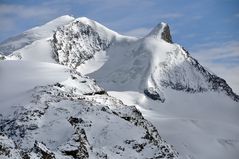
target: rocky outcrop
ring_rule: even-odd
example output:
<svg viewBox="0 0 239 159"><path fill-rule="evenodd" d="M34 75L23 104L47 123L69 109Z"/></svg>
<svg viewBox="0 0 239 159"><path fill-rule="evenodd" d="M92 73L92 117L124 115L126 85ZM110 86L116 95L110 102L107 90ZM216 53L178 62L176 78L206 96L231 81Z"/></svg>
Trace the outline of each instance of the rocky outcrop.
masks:
<svg viewBox="0 0 239 159"><path fill-rule="evenodd" d="M153 37L157 39L161 39L169 43L173 43L170 31L169 25L163 22L160 23L155 27L153 29L146 37Z"/></svg>
<svg viewBox="0 0 239 159"><path fill-rule="evenodd" d="M165 100L164 96L163 96L162 92L158 91L157 92L154 88L150 87L150 88L144 90L144 94L150 98L154 100L158 100L162 102L162 104Z"/></svg>
<svg viewBox="0 0 239 159"><path fill-rule="evenodd" d="M53 50L55 55L55 59L61 64L66 65L72 68L75 68L86 61L93 57L97 52L104 51L110 45L110 41L103 37L95 30L91 26L80 21L76 20L68 25L58 28L58 30L54 33L52 42Z"/></svg>
<svg viewBox="0 0 239 159"><path fill-rule="evenodd" d="M170 29L167 23L163 28L163 30L161 34L161 38L164 40L169 43L173 43L172 38L170 33Z"/></svg>
<svg viewBox="0 0 239 159"><path fill-rule="evenodd" d="M0 61L3 60L7 59L6 58L5 56L0 53Z"/></svg>

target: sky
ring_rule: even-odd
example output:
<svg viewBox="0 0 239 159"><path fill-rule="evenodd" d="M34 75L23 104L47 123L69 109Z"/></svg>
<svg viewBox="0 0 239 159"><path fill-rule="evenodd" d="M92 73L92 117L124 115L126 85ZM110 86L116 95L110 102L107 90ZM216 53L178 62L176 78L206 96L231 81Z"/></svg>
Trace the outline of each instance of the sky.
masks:
<svg viewBox="0 0 239 159"><path fill-rule="evenodd" d="M174 42L178 43L183 46L204 66L226 80L236 93L239 94L239 6L239 0L199 0L201 1L191 0L0 0L0 41L12 36L16 35L26 30L36 26L41 25L53 19L66 14L76 17L84 16L97 21L111 29L122 34L141 37L147 34L155 26L162 21L169 24Z"/></svg>

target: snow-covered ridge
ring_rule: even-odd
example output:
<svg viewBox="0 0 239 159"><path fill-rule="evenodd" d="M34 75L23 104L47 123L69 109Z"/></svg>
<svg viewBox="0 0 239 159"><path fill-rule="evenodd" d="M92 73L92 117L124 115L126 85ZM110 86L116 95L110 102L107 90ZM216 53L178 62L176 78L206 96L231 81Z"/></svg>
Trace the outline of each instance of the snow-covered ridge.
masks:
<svg viewBox="0 0 239 159"><path fill-rule="evenodd" d="M53 65L46 70L43 64L25 62L24 60L20 66L18 61L6 61L1 64L1 69L5 72L9 69L8 65L3 65L3 63L11 63L12 70L19 72L13 74L10 82L17 81L21 82L21 74L27 71L28 73L27 81L32 89L28 89L20 94L12 100L3 99L1 103L0 112L0 158L29 158L33 159L42 158L60 159L65 158L69 159L78 158L107 158L111 159L120 158L137 158L141 159L150 158L177 158L177 152L159 136L157 129L151 123L144 119L141 113L133 106L124 105L120 100L110 96L103 89L96 85L95 81L87 77L81 75L75 71L62 66ZM56 71L56 66L59 73L63 76L68 76L68 78L64 77L58 78L62 80L55 83L42 86L34 86L31 82L44 82L49 83L50 78L52 71ZM24 62L29 66L33 65L35 67L34 72L29 73L29 68L25 68ZM35 77L40 71L44 77L40 81L36 81ZM5 85L11 86L11 83L0 83L0 89ZM5 82L9 76L5 76L0 79ZM55 81L57 77L53 75Z"/></svg>
<svg viewBox="0 0 239 159"><path fill-rule="evenodd" d="M192 93L211 91L223 92L234 100L239 102L239 96L235 94L226 82L226 81L219 77L213 74L208 71L195 59L183 48L180 45L174 44L174 49L164 53L166 57L163 61L159 55L159 54L154 55L153 58L151 69L151 73L148 79L148 86L149 92L146 88L145 92L150 96L151 91L154 95L158 95L159 100L164 100L164 96L162 92L163 92L165 88L169 87L176 90L189 92Z"/></svg>
<svg viewBox="0 0 239 159"><path fill-rule="evenodd" d="M0 43L0 53L1 51L4 55L8 55L14 52L15 51L20 49L28 45L37 40L49 37L51 37L53 33L57 28L58 27L68 23L74 20L74 17L73 17L66 15L57 18L41 26L38 26L28 30L14 37L12 37Z"/></svg>

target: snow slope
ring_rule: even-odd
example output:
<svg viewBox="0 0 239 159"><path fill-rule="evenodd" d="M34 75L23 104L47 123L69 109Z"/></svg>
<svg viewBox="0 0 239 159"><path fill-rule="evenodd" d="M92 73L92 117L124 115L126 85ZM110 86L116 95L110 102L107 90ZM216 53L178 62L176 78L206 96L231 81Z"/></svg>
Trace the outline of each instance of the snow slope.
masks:
<svg viewBox="0 0 239 159"><path fill-rule="evenodd" d="M120 100L110 96L100 87L96 85L95 81L87 77L81 75L76 71L58 64L53 64L40 62L18 61L13 60L0 62L1 74L0 86L1 90L0 123L0 158L30 158L34 159L39 158L81 158L107 158L111 159L124 158L177 158L177 152L161 138L157 130L151 123L144 119L141 113L133 106L124 105Z"/></svg>
<svg viewBox="0 0 239 159"><path fill-rule="evenodd" d="M165 138L168 142L172 143L179 153L181 158L188 159L194 158L211 159L236 159L239 155L239 127L238 123L239 119L239 109L238 104L220 93L211 92L196 94L190 94L182 92L167 90L166 98L169 99L162 103L152 100L144 96L144 94L136 92L114 92L116 91L109 92L109 94L121 100L128 105L136 105L139 110L141 111L145 118L153 123L159 131L163 138Z"/></svg>
<svg viewBox="0 0 239 159"><path fill-rule="evenodd" d="M37 63L29 61L25 62L21 61L9 61L5 60L7 61L1 61L0 64L1 71L0 74L0 82L1 80L0 88L1 92L0 90L1 115L3 111L4 112L6 113L10 111L12 112L12 108L8 106L10 105L8 104L13 105L18 103L13 103L15 99L17 100L20 95L32 89L36 86L50 84L52 84L58 81L62 81L67 79L69 75L69 73L67 73L67 68L63 66L55 64L45 63Z"/></svg>
<svg viewBox="0 0 239 159"><path fill-rule="evenodd" d="M50 113L58 111L57 106L71 114L75 104L82 105L76 110L80 112L86 109L84 105L86 101L101 108L93 108L92 112L84 117L95 123L89 131L84 130L86 134L90 134L89 140L83 141L85 146L80 154L105 157L104 153L113 158L147 158L158 151L163 152L163 146L160 150L154 147L150 151L146 145L141 150L143 143L133 148L140 148L139 155L128 147L122 152L124 145L116 146L118 150L114 150L113 145L108 137L114 134L123 140L125 136L116 130L119 126L122 130L129 131L130 139L136 132L140 134L144 133L135 129L132 133L126 125L120 119L133 121L130 117L132 112L136 111L134 107L124 105L135 105L140 111L146 119L153 123L166 140L174 145L181 158L200 158L204 159L223 158L236 159L239 154L239 144L238 140L239 128L238 122L239 106L239 96L234 93L226 81L206 69L181 46L173 42L170 33L170 27L165 23L160 23L146 36L142 38L136 38L121 35L92 20L83 17L75 19L70 18L59 26L51 36L38 38L21 48L16 48L12 54L4 57L5 59L22 60L24 65L30 68L41 65L51 68L45 72L60 68L59 64L67 66L59 70L60 78L49 79L48 73L39 75L41 82L33 84L46 86L34 88L30 93L48 98L42 101L54 106L49 109L49 115L44 114L47 125L59 118L65 122L61 117ZM68 141L73 145L56 137L52 143L46 138L40 138L44 142L43 146L40 142L33 143L26 138L22 140L37 150L43 149L46 154L62 155L68 149L77 151L79 148L73 139ZM82 77L77 72L96 80L99 86L95 86L91 81L89 85L93 90L85 92L89 88L77 80ZM97 112L107 105L111 111L117 111L108 116ZM27 71L34 78L39 76L36 70L36 75L31 71ZM15 66L7 62L2 62L2 66ZM67 143L62 150L58 142ZM99 132L97 125L107 128ZM30 155L43 155L33 151ZM176 156L175 152L169 146L170 152ZM74 101L78 95L82 101ZM55 129L59 130L63 129L56 124ZM74 81L72 75L77 73L77 77ZM105 144L107 145L103 151L99 150ZM40 100L41 109L46 109ZM80 138L85 139L83 131ZM94 135L104 139L92 138ZM55 94L64 94L57 98ZM96 119L102 119L102 125ZM72 138L67 132L66 138ZM140 136L134 141L141 141ZM127 113L127 117L119 115ZM93 143L93 151L89 147ZM113 97L107 96L106 91ZM66 117L65 111L61 116ZM4 106L13 110L11 106ZM105 117L111 121L104 121ZM117 157L114 153L122 155ZM9 138L14 142L19 141ZM44 82L50 82L47 86ZM14 94L14 90L8 94ZM39 129L39 133L45 129ZM121 113L117 112L119 107ZM40 139L36 134L35 138ZM46 92L51 92L49 96ZM28 109L33 109L31 105ZM7 73L6 77L11 75ZM128 115L128 109L131 110ZM118 100L122 100L124 104Z"/></svg>
<svg viewBox="0 0 239 159"><path fill-rule="evenodd" d="M68 23L74 20L74 18L70 16L66 15L57 18L49 22L44 25L32 28L32 29L26 31L21 34L14 37L12 37L0 43L0 53L1 51L4 55L8 55L14 52L15 51L20 49L28 45L37 40L42 39L49 37L51 37L53 33L57 28L58 27Z"/></svg>

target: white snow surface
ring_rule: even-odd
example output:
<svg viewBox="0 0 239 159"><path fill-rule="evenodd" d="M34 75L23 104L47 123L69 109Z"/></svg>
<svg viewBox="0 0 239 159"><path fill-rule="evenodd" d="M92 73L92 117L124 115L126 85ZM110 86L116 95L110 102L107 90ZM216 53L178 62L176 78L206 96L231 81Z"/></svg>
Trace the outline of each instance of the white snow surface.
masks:
<svg viewBox="0 0 239 159"><path fill-rule="evenodd" d="M0 64L0 91L0 101L1 105L0 110L1 114L7 114L9 111L12 112L12 108L8 106L11 105L17 104L18 101L15 102L18 98L22 94L34 88L34 87L43 85L52 84L57 82L66 80L70 74L67 70L69 70L69 69L61 65L56 64L36 62L26 61L16 61L9 60L5 61L1 61Z"/></svg>
<svg viewBox="0 0 239 159"><path fill-rule="evenodd" d="M0 43L0 51L2 52L6 55L8 55L14 52L15 51L20 49L28 45L37 40L42 39L49 37L52 37L53 32L57 29L57 27L61 26L70 22L74 20L74 17L73 17L66 15L57 18L41 26L38 26L28 30L19 35L16 36L8 39Z"/></svg>
<svg viewBox="0 0 239 159"><path fill-rule="evenodd" d="M222 87L212 90L214 86L208 78L215 74L206 70L200 65L178 44L165 42L161 36L166 23L160 23L145 38L138 38L123 36L90 19L83 17L75 19L68 16L62 16L58 22L52 21L39 28L29 30L39 32L40 36L34 36L33 41L23 36L19 39L9 40L6 44L10 44L10 50L15 50L12 54L4 57L6 61L0 61L0 90L5 90L0 92L1 112L2 116L7 116L16 110L18 103L26 103L29 99L29 95L37 90L31 90L36 86L44 86L58 83L58 85L44 88L53 92L70 94L71 98L59 97L60 101L56 103L56 98L45 96L51 99L51 105L44 116L35 123L40 130L35 136L34 129L23 141L26 145L33 146L33 141L29 141L32 137L45 144L47 148L57 156L62 157L61 151L77 149L79 145L73 140L75 131L66 119L71 116L80 116L89 122L85 124L94 123L91 128L84 128L86 134L90 134L87 142L85 141L85 147L93 159L97 153L101 156L108 155L113 158L145 158L158 150L153 148L152 152L147 146L140 156L128 147L125 147L126 151L122 152L122 147L114 146L128 137L141 142L140 135L146 130L131 125L118 116L108 115L101 113L97 114L98 110L107 105L111 111L116 109L115 105L129 107L136 106L147 120L153 123L161 135L168 143L172 144L179 153L179 157L183 159L237 159L239 155L239 103L233 100ZM144 94L144 90L151 90L159 95L162 101L153 100ZM100 106L93 109L91 113L83 111L87 107L84 102ZM92 80L71 71L75 70L96 80L98 85ZM40 102L36 109L45 109L45 105ZM79 96L84 97L83 103L74 99ZM103 93L105 89L112 98ZM26 108L35 110L33 105ZM123 107L122 112L130 113ZM90 150L89 146L93 144L93 151ZM121 156L114 155L119 151ZM56 30L54 37L52 30ZM66 66L55 64L58 62ZM128 132L122 134L123 129ZM0 44L1 49L5 44ZM77 76L77 81L72 76ZM124 104L119 104L121 99ZM36 156L35 151L31 156ZM88 35L88 31L93 34ZM82 111L87 114L81 114ZM77 105L81 105L78 109Z"/></svg>
<svg viewBox="0 0 239 159"><path fill-rule="evenodd" d="M107 158L111 159L124 158L140 159L151 158L177 158L177 154L175 150L162 139L153 125L143 118L140 112L133 106L124 105L120 100L109 96L103 89L96 85L95 81L87 77L81 75L74 70L58 64L13 60L0 62L1 73L0 80L1 96L0 115L0 126L1 130L0 137L0 158L23 158L23 153L32 159L41 158L55 158L59 159L72 158Z"/></svg>
<svg viewBox="0 0 239 159"><path fill-rule="evenodd" d="M239 109L238 104L226 96L216 92L211 92L194 94L190 94L182 92L167 90L166 98L169 99L162 103L148 99L143 93L129 91L121 92L110 91L109 94L121 100L128 105L135 105L142 113L146 119L150 121L156 126L163 138L165 138L169 143L173 144L175 148L179 153L181 158L186 159L196 158L209 159L236 159L239 155L239 123L238 125L239 117Z"/></svg>
<svg viewBox="0 0 239 159"><path fill-rule="evenodd" d="M15 51L10 55L8 57L9 60L16 60L20 59L23 60L32 61L43 62L56 63L56 62L53 57L52 52L50 41L50 39L48 38L44 39L42 39L34 41L33 43L22 48L16 51Z"/></svg>

